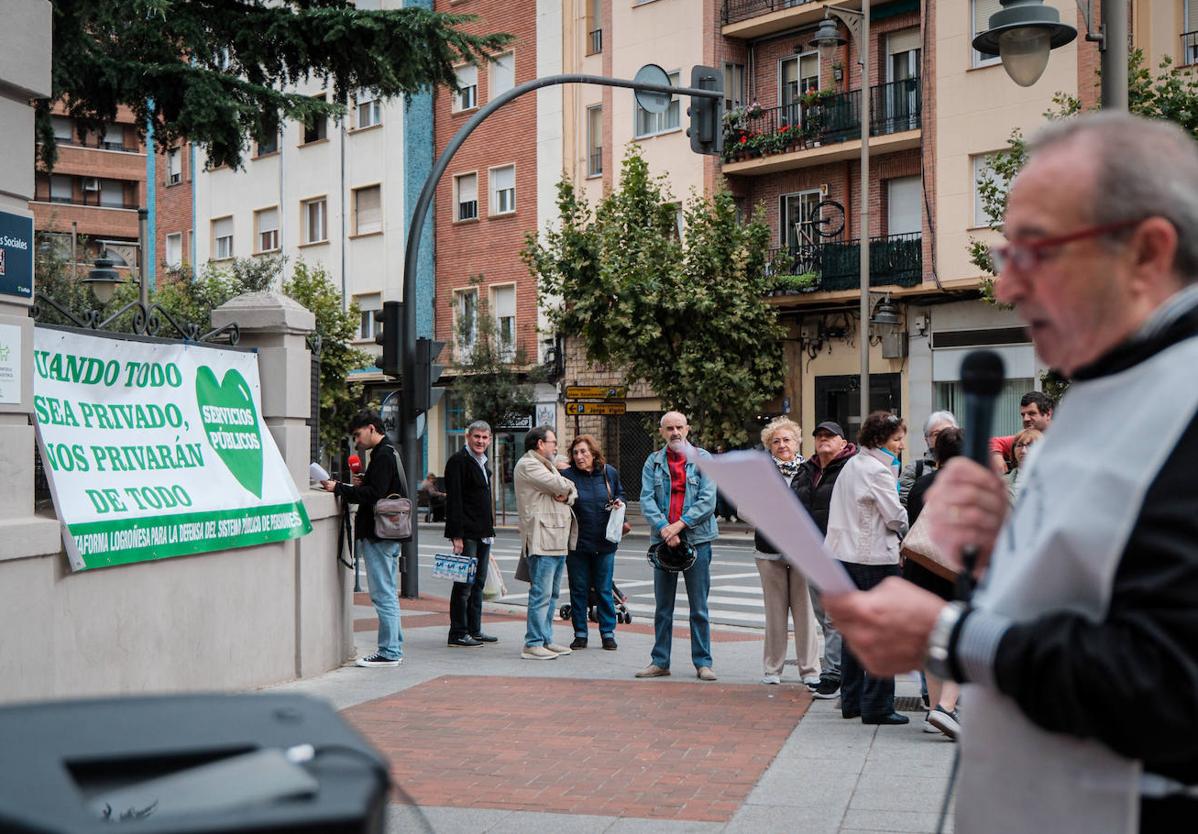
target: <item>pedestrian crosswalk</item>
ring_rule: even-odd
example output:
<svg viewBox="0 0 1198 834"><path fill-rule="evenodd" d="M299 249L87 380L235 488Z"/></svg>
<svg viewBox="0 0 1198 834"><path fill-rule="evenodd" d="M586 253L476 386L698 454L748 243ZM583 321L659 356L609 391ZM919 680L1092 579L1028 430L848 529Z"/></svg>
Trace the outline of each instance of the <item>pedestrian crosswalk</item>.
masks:
<svg viewBox="0 0 1198 834"><path fill-rule="evenodd" d="M720 542L714 548L708 601L709 617L713 623L757 627L764 626L765 620L761 589L753 559L753 548L747 544ZM652 571L642 550L644 539L634 539L619 549L616 556L615 583L628 598L627 606L635 621L651 622L655 609ZM527 586L512 579L519 556L519 542L503 535L493 544L492 553L502 570L509 593L495 601L520 605L527 604ZM431 565L433 554L447 552L447 542L440 538L422 536L420 547L422 565ZM675 608L675 620L685 622L689 617L684 581L679 583ZM564 578L560 601L566 602L568 589ZM443 581L422 576L422 583Z"/></svg>

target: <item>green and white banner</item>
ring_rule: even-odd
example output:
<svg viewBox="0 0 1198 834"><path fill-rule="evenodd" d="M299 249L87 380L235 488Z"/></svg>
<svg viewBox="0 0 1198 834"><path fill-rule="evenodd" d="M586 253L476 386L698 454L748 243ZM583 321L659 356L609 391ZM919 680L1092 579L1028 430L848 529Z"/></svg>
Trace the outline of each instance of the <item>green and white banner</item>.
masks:
<svg viewBox="0 0 1198 834"><path fill-rule="evenodd" d="M312 529L296 487L261 416L257 354L188 344L149 343L36 327L34 343L34 402L38 442L71 565L78 570L263 544L302 536Z"/></svg>

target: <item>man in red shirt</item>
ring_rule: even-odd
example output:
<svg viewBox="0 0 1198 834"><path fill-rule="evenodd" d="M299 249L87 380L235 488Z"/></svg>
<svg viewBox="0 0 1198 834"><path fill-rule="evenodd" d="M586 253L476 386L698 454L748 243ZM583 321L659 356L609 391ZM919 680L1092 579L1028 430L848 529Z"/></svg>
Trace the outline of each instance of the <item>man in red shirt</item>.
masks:
<svg viewBox="0 0 1198 834"><path fill-rule="evenodd" d="M711 543L719 536L715 515L716 489L713 481L688 460L687 454L691 447L687 440L689 429L686 415L671 410L661 417L660 432L667 446L651 454L645 463L642 472L641 511L649 525L652 543L675 548L684 538L697 551L694 563L683 572L690 615L691 657L699 680L716 681L712 666L707 600L710 584ZM673 619L678 577L677 572L654 568L655 612L655 642L649 666L635 674L639 679L669 675ZM705 450L696 449L700 457L711 457Z"/></svg>
<svg viewBox="0 0 1198 834"><path fill-rule="evenodd" d="M1054 409L1053 400L1041 391L1030 391L1021 398L1020 411L1024 430L1035 428L1043 433L1051 423ZM1006 474L1009 468L1009 462L1014 459L1014 440L1017 435L993 437L990 442L991 464L995 472L1000 475Z"/></svg>

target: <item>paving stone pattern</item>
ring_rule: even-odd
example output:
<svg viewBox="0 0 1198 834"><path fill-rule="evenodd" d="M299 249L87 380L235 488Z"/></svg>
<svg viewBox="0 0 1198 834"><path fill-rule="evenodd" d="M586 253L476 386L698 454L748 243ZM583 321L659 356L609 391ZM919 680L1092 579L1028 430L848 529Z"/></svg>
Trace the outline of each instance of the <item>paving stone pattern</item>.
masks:
<svg viewBox="0 0 1198 834"><path fill-rule="evenodd" d="M354 706L342 713L390 758L394 780L419 805L678 820L727 822L739 809L811 704L804 687L774 687L646 681L544 679L486 676L441 676L392 695Z"/></svg>

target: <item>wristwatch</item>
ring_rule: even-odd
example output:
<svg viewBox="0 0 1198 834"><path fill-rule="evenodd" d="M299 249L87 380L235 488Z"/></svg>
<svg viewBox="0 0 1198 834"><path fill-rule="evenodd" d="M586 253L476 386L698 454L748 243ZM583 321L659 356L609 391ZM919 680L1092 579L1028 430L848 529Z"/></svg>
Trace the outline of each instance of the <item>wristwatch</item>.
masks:
<svg viewBox="0 0 1198 834"><path fill-rule="evenodd" d="M970 610L965 602L956 601L946 604L940 611L929 636L926 653L926 670L944 680L954 680L951 650L953 648L958 629L965 614Z"/></svg>

